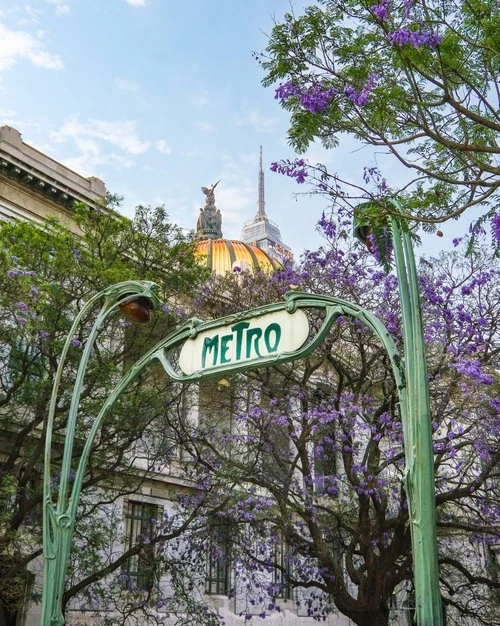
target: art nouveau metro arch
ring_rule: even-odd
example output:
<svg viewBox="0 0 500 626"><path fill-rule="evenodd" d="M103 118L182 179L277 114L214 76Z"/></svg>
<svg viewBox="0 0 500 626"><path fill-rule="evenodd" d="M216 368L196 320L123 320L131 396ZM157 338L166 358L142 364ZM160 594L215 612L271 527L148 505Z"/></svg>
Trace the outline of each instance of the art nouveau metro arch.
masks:
<svg viewBox="0 0 500 626"><path fill-rule="evenodd" d="M437 558L433 456L427 378L417 275L409 232L401 230L395 218L390 218L403 323L404 354L400 355L390 334L380 320L370 312L356 305L338 298L292 291L286 294L285 301L206 322L194 318L161 341L135 363L112 391L95 420L84 446L71 490L68 479L74 435L74 427L85 370L92 347L92 340L86 344L72 396L73 415L69 418L64 451L65 464L62 469L59 496L55 505L51 491L50 458L52 431L50 414L47 432L44 484L44 582L42 616L42 626L64 624L61 602L79 495L92 444L103 419L126 389L149 364L159 361L172 380L184 383L193 382L303 358L320 345L335 322L340 316L359 319L377 335L389 357L398 393L405 445L405 466L404 483L409 506L417 621L418 626L442 626L442 619ZM94 337L109 315L125 301L154 299L153 286L139 282L116 285L95 296L89 304L93 304L101 298L105 301L90 335ZM305 312L308 308L322 311L323 322L315 334L311 332ZM57 385L56 379L51 405L55 404ZM77 317L76 323L86 308Z"/></svg>

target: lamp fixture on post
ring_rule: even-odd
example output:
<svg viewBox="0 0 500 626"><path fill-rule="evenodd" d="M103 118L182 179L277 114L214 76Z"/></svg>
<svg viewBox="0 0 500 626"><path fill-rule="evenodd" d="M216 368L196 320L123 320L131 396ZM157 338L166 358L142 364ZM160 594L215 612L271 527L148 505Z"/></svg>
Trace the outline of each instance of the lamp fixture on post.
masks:
<svg viewBox="0 0 500 626"><path fill-rule="evenodd" d="M126 319L133 322L143 324L149 322L152 308L152 304L150 299L143 296L136 297L132 294L133 298L127 297L119 303L119 310ZM126 295L130 297L130 294Z"/></svg>

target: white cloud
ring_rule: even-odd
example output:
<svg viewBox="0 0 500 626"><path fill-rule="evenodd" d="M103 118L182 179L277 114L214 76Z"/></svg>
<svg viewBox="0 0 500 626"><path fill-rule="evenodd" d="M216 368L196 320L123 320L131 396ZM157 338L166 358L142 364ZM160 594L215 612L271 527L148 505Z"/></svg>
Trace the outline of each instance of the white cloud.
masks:
<svg viewBox="0 0 500 626"><path fill-rule="evenodd" d="M76 157L62 158L61 162L69 168L81 175L86 177L93 176L99 176L101 166L110 166L117 169L130 167L134 164L132 160L117 154L110 153L108 154L100 154L96 155L84 154Z"/></svg>
<svg viewBox="0 0 500 626"><path fill-rule="evenodd" d="M73 117L65 122L59 130L50 132L51 139L59 143L71 142L79 154L73 157L63 159L64 164L84 175L98 175L101 166L109 166L117 168L128 168L134 164L134 157L144 153L151 148L151 142L142 140L137 133L137 121L133 120L115 121L92 119L83 122L77 117Z"/></svg>
<svg viewBox="0 0 500 626"><path fill-rule="evenodd" d="M180 156L186 159L198 159L204 155L204 151L199 148L195 147L187 150L181 150L179 154L180 154Z"/></svg>
<svg viewBox="0 0 500 626"><path fill-rule="evenodd" d="M216 202L222 213L223 223L223 233L226 238L240 239L242 223L254 217L256 211L257 193L257 180L249 176L248 166L242 165L239 154L228 154L223 156L224 164L220 177L221 181L217 188L216 195Z"/></svg>
<svg viewBox="0 0 500 626"><path fill-rule="evenodd" d="M23 26L31 24L37 24L39 21L39 17L43 12L39 9L37 9L29 5L25 5L23 8L24 15L17 20L17 24L20 26Z"/></svg>
<svg viewBox="0 0 500 626"><path fill-rule="evenodd" d="M19 59L23 59L27 60L37 67L44 69L59 70L63 69L64 65L62 60L58 55L50 53L46 50L42 41L43 33L39 32L35 37L28 32L11 30L0 23L0 71L11 69Z"/></svg>
<svg viewBox="0 0 500 626"><path fill-rule="evenodd" d="M56 15L66 15L70 14L71 10L69 5L67 4L66 4L65 0L45 0L46 3L50 4L55 6L55 11Z"/></svg>
<svg viewBox="0 0 500 626"><path fill-rule="evenodd" d="M15 117L16 113L15 109L0 108L0 118L2 118L2 123L7 123L7 124ZM9 119L9 122L5 121Z"/></svg>
<svg viewBox="0 0 500 626"><path fill-rule="evenodd" d="M70 9L69 5L61 4L56 7L56 15L69 15L70 13Z"/></svg>
<svg viewBox="0 0 500 626"><path fill-rule="evenodd" d="M253 189L243 180L237 181L241 184L236 184L223 186L223 180L221 183L221 187L217 195L217 201L221 209L224 208L224 214L230 221L234 221L241 224L241 218L239 214L242 210L246 210L253 203L255 203L255 189Z"/></svg>
<svg viewBox="0 0 500 626"><path fill-rule="evenodd" d="M137 123L135 120L113 121L90 119L83 124L77 117L74 117L63 124L59 131L52 133L52 137L57 141L62 142L71 139L78 145L88 146L90 141L96 143L101 142L108 143L131 155L137 155L146 152L150 147L150 142L141 140L138 136L136 131Z"/></svg>
<svg viewBox="0 0 500 626"><path fill-rule="evenodd" d="M163 154L167 154L167 155L172 153L172 148L166 144L167 143L163 140L158 140L155 142L155 146L158 151Z"/></svg>
<svg viewBox="0 0 500 626"><path fill-rule="evenodd" d="M216 205L221 210L222 216L222 229L224 237L231 239L239 239L241 235L241 228L244 221L253 218L255 211L252 206L255 206L255 190L243 179L233 182L236 184L232 184L226 179L222 178L221 182L217 189L216 196Z"/></svg>
<svg viewBox="0 0 500 626"><path fill-rule="evenodd" d="M253 170L257 171L258 164L259 160L259 153L257 149L247 153L242 152L238 153L238 161L242 163L246 169L247 172L250 167L254 169ZM265 168L266 154L264 148L263 155L264 166Z"/></svg>
<svg viewBox="0 0 500 626"><path fill-rule="evenodd" d="M236 126L252 126L256 130L260 132L270 132L276 129L279 123L279 118L273 116L269 117L265 116L254 110L243 116L236 119Z"/></svg>
<svg viewBox="0 0 500 626"><path fill-rule="evenodd" d="M118 89L122 91L135 92L139 90L139 84L123 79L117 77L115 80L115 84Z"/></svg>
<svg viewBox="0 0 500 626"><path fill-rule="evenodd" d="M131 6L138 7L143 7L147 6L148 2L148 0L125 0L126 3Z"/></svg>
<svg viewBox="0 0 500 626"><path fill-rule="evenodd" d="M201 130L205 132L209 132L213 130L215 128L214 127L211 123L201 122L196 122L195 125Z"/></svg>

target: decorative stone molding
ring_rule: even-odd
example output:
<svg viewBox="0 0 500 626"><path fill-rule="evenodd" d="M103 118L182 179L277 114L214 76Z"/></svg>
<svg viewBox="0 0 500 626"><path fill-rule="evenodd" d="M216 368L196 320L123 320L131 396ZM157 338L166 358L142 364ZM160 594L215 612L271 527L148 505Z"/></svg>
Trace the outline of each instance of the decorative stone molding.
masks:
<svg viewBox="0 0 500 626"><path fill-rule="evenodd" d="M9 126L1 126L0 131L0 201L4 200L5 212L15 213L15 206L8 211L8 202L18 206L20 216L26 211L33 212L26 206L35 204L29 201L29 196L33 200L37 199L53 209L62 208L64 212L69 212L75 202L83 202L92 206L106 196L107 191L103 181L95 177L86 178L23 142L20 132Z"/></svg>

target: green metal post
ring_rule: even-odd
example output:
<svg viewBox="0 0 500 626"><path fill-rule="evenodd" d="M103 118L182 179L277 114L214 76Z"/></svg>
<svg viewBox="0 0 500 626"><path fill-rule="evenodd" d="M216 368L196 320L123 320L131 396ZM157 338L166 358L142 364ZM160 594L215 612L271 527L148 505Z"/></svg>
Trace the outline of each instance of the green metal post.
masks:
<svg viewBox="0 0 500 626"><path fill-rule="evenodd" d="M396 269L402 314L404 345L405 375L407 386L407 409L402 416L404 431L405 457L406 464L404 482L408 500L412 546L413 568L416 603L416 621L418 626L442 626L442 612L439 579L436 526L434 460L426 362L421 310L421 304L415 260L410 234L406 231L402 231L396 219L391 217L390 222L393 238ZM402 206L393 201L400 212Z"/></svg>
<svg viewBox="0 0 500 626"><path fill-rule="evenodd" d="M65 343L54 381L47 419L44 460L43 493L43 540L44 574L42 600L41 626L61 626L65 623L62 607L65 577L75 522L77 504L86 468L87 456L78 466L70 495L70 480L73 448L76 430L76 423L83 382L90 356L100 329L119 306L139 298L144 298L153 305L158 305L158 298L155 292L158 286L148 281L127 281L112 286L99 293L86 303L76 317ZM52 436L59 388L63 373L65 361L71 342L85 314L102 299L103 303L87 339L80 361L71 398L64 439L63 458L60 472L58 498L55 505L52 496L52 487L53 477L51 468ZM90 447L98 429L93 429L86 443ZM106 403L107 409L112 408Z"/></svg>

